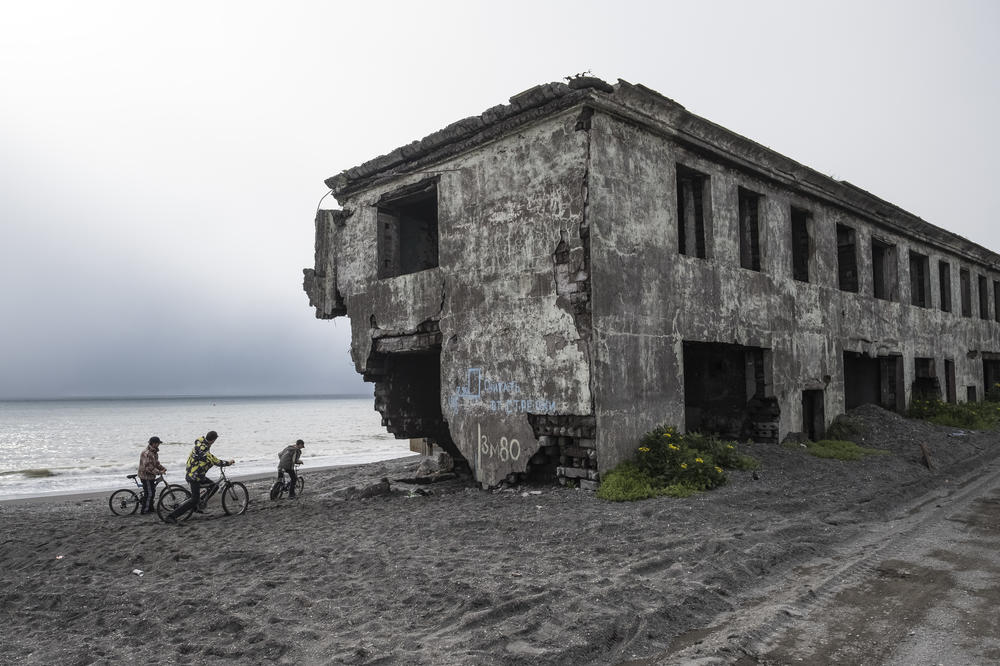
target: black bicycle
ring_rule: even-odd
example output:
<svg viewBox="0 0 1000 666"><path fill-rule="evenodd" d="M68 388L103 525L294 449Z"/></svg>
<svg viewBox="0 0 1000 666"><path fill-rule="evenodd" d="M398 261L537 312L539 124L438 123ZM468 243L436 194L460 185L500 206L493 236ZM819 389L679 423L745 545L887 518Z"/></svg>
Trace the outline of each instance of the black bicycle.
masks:
<svg viewBox="0 0 1000 666"><path fill-rule="evenodd" d="M211 485L201 491L201 497L197 505L198 510L204 509L210 499L217 493L221 491L221 502L224 512L228 515L241 515L246 512L249 504L249 493L245 485L240 482L234 482L227 478L224 467L220 467L220 478ZM156 507L158 516L165 522L168 515L190 499L191 494L189 489L177 485L168 487L161 495ZM177 517L178 520L186 520L196 510L196 506L192 504L187 511Z"/></svg>
<svg viewBox="0 0 1000 666"><path fill-rule="evenodd" d="M109 498L109 507L114 514L120 516L133 515L146 499L146 492L137 474L131 474L126 477L132 479L138 490L125 488L114 491ZM164 475L160 474L156 480L156 487L160 487L159 493L161 498L169 488L184 488L176 485L167 485Z"/></svg>
<svg viewBox="0 0 1000 666"><path fill-rule="evenodd" d="M278 478L272 486L270 490L270 499L275 501L291 491L291 478L286 479L284 470L278 469ZM301 474L297 474L297 478L295 484L295 490L296 496L301 495L304 487L304 480Z"/></svg>

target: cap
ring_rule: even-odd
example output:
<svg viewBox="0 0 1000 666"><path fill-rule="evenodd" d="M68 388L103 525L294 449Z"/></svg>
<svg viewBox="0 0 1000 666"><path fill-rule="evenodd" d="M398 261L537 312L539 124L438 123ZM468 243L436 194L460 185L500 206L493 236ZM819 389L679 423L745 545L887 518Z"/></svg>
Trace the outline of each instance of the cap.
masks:
<svg viewBox="0 0 1000 666"><path fill-rule="evenodd" d="M160 438L156 436L154 436L149 439L149 444L160 444L161 442Z"/></svg>
<svg viewBox="0 0 1000 666"><path fill-rule="evenodd" d="M218 434L213 430L211 431L210 431L206 434L205 439L210 442L213 442L218 438Z"/></svg>
<svg viewBox="0 0 1000 666"><path fill-rule="evenodd" d="M304 442L302 439L298 439L296 442L296 446L297 445L300 447L304 447Z"/></svg>

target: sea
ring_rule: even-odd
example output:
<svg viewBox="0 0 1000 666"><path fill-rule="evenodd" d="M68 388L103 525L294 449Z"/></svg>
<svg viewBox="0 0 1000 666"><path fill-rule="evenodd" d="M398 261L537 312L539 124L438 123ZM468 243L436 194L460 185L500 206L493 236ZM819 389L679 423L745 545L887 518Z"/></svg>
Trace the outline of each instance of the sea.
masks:
<svg viewBox="0 0 1000 666"><path fill-rule="evenodd" d="M236 477L276 472L279 450L303 438L302 472L307 473L309 468L358 464L414 455L407 440L397 440L382 427L372 396L310 396L306 397L256 397L33 400L0 401L0 499L8 499L107 490L135 485L126 476L136 472L140 455L152 435L160 437L159 460L167 469L167 482L184 484L184 465L196 438L214 429L220 436L211 449L218 458L237 461L226 473Z"/></svg>

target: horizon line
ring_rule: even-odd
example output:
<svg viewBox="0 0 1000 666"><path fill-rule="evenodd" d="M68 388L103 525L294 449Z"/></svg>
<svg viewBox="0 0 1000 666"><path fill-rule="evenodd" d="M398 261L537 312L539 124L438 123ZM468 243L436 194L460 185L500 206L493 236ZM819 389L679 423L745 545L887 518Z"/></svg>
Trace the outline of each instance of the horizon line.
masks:
<svg viewBox="0 0 1000 666"><path fill-rule="evenodd" d="M217 400L231 399L266 398L365 398L372 397L372 393L291 393L287 394L279 393L248 393L246 394L181 394L126 396L120 395L103 395L91 396L81 395L34 397L6 397L0 396L0 402L34 402L57 401L117 400L171 400L194 399Z"/></svg>

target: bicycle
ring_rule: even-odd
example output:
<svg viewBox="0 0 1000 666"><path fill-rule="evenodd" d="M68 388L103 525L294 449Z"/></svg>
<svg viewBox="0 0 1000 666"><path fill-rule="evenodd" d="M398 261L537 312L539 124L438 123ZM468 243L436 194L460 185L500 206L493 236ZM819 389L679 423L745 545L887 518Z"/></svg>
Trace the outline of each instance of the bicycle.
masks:
<svg viewBox="0 0 1000 666"><path fill-rule="evenodd" d="M196 505L192 505L184 514L177 516L177 520L187 520L195 510L204 508L208 501L221 489L221 504L226 515L241 515L246 512L249 504L249 493L244 483L231 481L226 475L224 467L220 467L220 478L202 492L201 497ZM168 487L160 496L156 509L157 513L161 520L166 521L167 516L191 498L191 492L186 488L177 485Z"/></svg>
<svg viewBox="0 0 1000 666"><path fill-rule="evenodd" d="M146 499L146 492L137 473L127 475L127 479L132 479L138 489L138 493L131 489L125 488L114 491L109 498L109 507L115 515L122 516L134 514L138 508L144 504ZM156 479L156 486L163 484L160 494L161 499L164 492L169 488L173 487L182 488L181 486L167 485L164 475L160 474Z"/></svg>
<svg viewBox="0 0 1000 666"><path fill-rule="evenodd" d="M272 486L270 490L270 499L275 501L291 490L291 479L285 479L285 471L279 468L278 473L278 478ZM304 480L301 474L297 474L295 486L295 492L296 496L301 495L304 487Z"/></svg>

